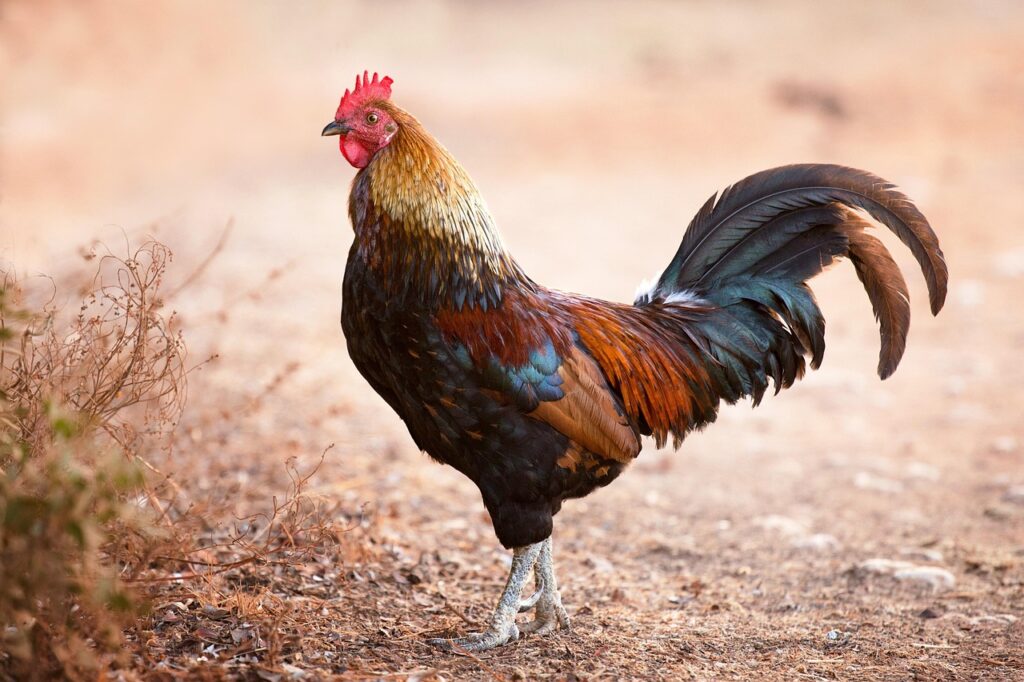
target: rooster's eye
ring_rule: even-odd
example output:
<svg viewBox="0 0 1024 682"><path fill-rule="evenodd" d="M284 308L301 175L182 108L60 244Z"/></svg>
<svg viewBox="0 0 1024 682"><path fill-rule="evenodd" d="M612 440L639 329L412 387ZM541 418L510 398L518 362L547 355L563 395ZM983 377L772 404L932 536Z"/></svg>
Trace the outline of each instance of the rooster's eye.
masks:
<svg viewBox="0 0 1024 682"><path fill-rule="evenodd" d="M377 123L379 119L378 115L375 113L370 113L366 116L366 120L368 124L373 125Z"/></svg>

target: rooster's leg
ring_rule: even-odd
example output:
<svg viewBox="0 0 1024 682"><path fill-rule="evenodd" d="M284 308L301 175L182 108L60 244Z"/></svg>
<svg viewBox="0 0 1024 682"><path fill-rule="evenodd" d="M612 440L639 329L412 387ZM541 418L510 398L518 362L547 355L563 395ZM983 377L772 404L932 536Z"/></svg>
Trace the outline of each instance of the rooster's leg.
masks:
<svg viewBox="0 0 1024 682"><path fill-rule="evenodd" d="M542 542L541 552L538 554L538 558L534 565L533 570L535 578L535 590L532 595L527 598L523 599L519 602L518 613L524 613L530 611L536 606L542 595L544 583L540 569L541 558L543 554L545 546L550 546L551 536Z"/></svg>
<svg viewBox="0 0 1024 682"><path fill-rule="evenodd" d="M536 607L536 615L535 619L522 625L522 632L544 635L560 628L569 629L569 619L561 600L554 571L552 555L552 542L550 536L542 544L541 550L534 569L536 575L537 593L520 604L520 612Z"/></svg>
<svg viewBox="0 0 1024 682"><path fill-rule="evenodd" d="M515 622L515 616L518 610L522 589L542 550L543 541L514 549L512 564L506 585L486 631L450 640L441 638L428 640L430 644L448 649L460 649L468 651L484 651L519 639L519 630Z"/></svg>

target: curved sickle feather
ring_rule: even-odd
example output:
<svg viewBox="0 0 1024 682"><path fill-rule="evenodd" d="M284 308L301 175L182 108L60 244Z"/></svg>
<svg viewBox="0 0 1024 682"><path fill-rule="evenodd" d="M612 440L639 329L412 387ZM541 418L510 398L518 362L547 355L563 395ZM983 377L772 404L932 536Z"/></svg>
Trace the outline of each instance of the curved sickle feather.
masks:
<svg viewBox="0 0 1024 682"><path fill-rule="evenodd" d="M865 211L896 234L910 249L920 265L928 286L931 311L936 315L943 306L947 289L948 269L936 235L923 215L894 185L866 171L830 164L798 164L759 172L727 188L715 202L715 196L705 204L691 222L675 256L658 283L657 291L664 294L689 288L734 245L750 232L760 228L781 214L812 206L823 206L835 203Z"/></svg>
<svg viewBox="0 0 1024 682"><path fill-rule="evenodd" d="M870 225L857 216L851 213L843 227L849 242L849 257L870 299L875 316L880 325L881 345L878 368L878 375L885 380L895 371L905 350L911 315L907 286L900 270L890 253L881 241L864 231Z"/></svg>

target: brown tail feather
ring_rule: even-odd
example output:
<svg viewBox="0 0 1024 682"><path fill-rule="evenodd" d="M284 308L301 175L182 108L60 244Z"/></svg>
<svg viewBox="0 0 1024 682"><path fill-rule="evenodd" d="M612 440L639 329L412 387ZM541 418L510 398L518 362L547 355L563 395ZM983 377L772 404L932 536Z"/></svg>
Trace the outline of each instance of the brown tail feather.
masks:
<svg viewBox="0 0 1024 682"><path fill-rule="evenodd" d="M871 225L858 215L850 212L842 227L849 241L849 257L870 299L875 316L880 325L881 345L878 368L879 377L886 379L895 371L905 350L910 321L909 295L906 283L898 266L883 243L864 231Z"/></svg>

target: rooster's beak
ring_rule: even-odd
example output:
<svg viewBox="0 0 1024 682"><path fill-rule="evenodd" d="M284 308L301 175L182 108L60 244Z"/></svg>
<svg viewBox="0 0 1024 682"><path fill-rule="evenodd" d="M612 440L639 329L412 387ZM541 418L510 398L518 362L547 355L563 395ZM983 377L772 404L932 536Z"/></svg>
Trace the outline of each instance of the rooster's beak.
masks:
<svg viewBox="0 0 1024 682"><path fill-rule="evenodd" d="M345 135L352 129L342 121L335 120L328 124L322 131L322 136Z"/></svg>

